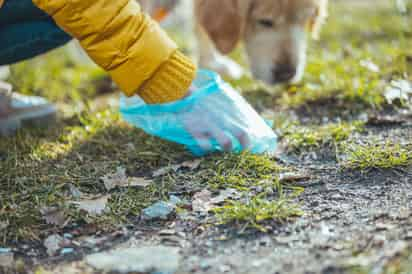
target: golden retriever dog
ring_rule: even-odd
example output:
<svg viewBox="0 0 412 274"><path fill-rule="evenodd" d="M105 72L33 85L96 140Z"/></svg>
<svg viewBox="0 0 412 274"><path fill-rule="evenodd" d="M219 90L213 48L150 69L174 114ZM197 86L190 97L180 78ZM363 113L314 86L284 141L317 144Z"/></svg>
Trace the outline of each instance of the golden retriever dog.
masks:
<svg viewBox="0 0 412 274"><path fill-rule="evenodd" d="M199 67L210 69L234 78L240 78L243 74L243 68L225 55L233 51L241 41L244 45L251 72L255 78L270 84L274 84L288 82L292 83L297 82L302 78L306 63L306 55L308 36L317 38L321 27L327 15L327 8L328 0L179 0L192 2L194 15L195 33L197 37ZM163 6L168 8L176 4L176 0L138 0L147 11L152 13Z"/></svg>
<svg viewBox="0 0 412 274"><path fill-rule="evenodd" d="M195 0L195 12L197 20L197 32L199 43L199 61L201 66L210 68L234 76L239 76L238 68L233 69L233 61L221 54L227 54L234 50L238 43L242 41L246 51L251 71L254 77L269 84L275 84L285 82L298 82L302 77L306 63L306 54L308 34L317 39L320 29L327 15L328 0Z"/></svg>

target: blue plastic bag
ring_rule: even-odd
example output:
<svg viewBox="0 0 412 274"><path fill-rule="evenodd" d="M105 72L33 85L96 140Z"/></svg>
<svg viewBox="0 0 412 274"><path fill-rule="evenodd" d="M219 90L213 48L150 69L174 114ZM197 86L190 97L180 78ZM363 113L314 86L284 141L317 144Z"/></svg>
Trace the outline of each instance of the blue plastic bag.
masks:
<svg viewBox="0 0 412 274"><path fill-rule="evenodd" d="M271 128L246 101L243 97L238 94L230 85L226 83L214 72L203 70L199 70L196 78L193 83L196 89L191 95L181 100L166 104L148 105L140 98L136 96L128 98L122 97L120 101L120 111L124 119L131 124L142 129L147 133L183 145L195 155L200 156L214 152L230 151L238 153L244 150L248 150L256 154L275 152L277 144L277 137Z"/></svg>

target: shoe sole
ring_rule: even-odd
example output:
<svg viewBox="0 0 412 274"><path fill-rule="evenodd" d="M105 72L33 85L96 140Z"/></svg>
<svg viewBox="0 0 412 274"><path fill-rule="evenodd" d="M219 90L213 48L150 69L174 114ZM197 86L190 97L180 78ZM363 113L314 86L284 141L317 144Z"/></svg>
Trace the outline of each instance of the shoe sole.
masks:
<svg viewBox="0 0 412 274"><path fill-rule="evenodd" d="M45 128L47 127L56 120L56 108L52 105L49 106L36 111L32 111L29 113L23 113L15 115L6 119L0 120L0 136L6 137L10 136L15 135L17 131L21 128L26 127L36 127Z"/></svg>

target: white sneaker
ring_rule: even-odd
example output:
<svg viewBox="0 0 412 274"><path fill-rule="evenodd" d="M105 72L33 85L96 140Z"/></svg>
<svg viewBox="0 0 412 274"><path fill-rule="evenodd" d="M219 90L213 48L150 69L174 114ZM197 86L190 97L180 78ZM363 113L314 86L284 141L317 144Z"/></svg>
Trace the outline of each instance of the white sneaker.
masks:
<svg viewBox="0 0 412 274"><path fill-rule="evenodd" d="M45 99L41 97L27 96L13 92L10 84L0 81L0 136L6 136L14 134L19 129L24 126L38 126L42 127L48 125L56 119L56 107Z"/></svg>

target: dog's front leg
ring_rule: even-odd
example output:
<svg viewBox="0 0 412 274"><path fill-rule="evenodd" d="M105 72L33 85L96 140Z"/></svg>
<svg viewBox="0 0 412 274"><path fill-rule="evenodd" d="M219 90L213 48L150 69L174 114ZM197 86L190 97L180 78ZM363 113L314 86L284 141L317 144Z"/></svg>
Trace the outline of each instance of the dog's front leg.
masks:
<svg viewBox="0 0 412 274"><path fill-rule="evenodd" d="M197 36L198 60L199 66L203 68L209 69L215 71L220 74L234 79L240 79L244 74L244 69L237 63L230 58L219 53L215 46L204 30L201 26L197 24L195 28L196 38Z"/></svg>
<svg viewBox="0 0 412 274"><path fill-rule="evenodd" d="M396 0L396 4L397 8L400 13L406 13L407 11L407 7L405 1L406 0Z"/></svg>

